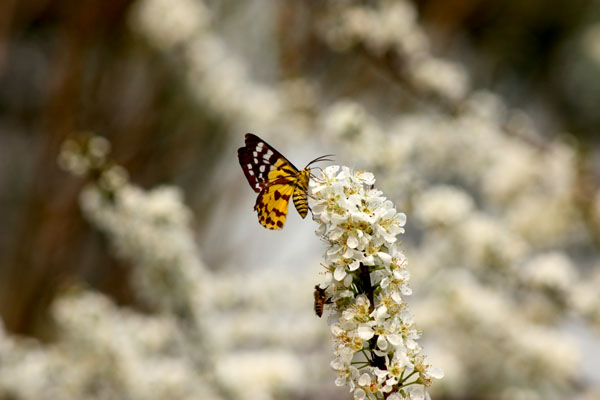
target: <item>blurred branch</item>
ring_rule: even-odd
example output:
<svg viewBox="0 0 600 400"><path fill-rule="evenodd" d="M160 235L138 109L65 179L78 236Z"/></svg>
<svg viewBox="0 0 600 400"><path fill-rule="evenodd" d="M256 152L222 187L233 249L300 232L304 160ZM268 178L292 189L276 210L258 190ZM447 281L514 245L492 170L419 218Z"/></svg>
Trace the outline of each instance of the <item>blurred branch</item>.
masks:
<svg viewBox="0 0 600 400"><path fill-rule="evenodd" d="M575 181L573 183L574 187L573 200L578 207L581 214L581 218L586 227L593 242L597 248L600 248L600 217L597 203L599 199L597 197L600 192L600 178L597 173L593 170L591 159L592 154L587 147L579 146L577 154L577 165Z"/></svg>
<svg viewBox="0 0 600 400"><path fill-rule="evenodd" d="M4 0L0 5L0 78L2 74L5 63L5 59L8 49L11 24L15 7L17 0Z"/></svg>
<svg viewBox="0 0 600 400"><path fill-rule="evenodd" d="M18 226L11 238L11 253L6 255L4 261L8 276L0 301L0 313L10 330L23 333L41 333L37 328L46 325L42 321L56 282L75 268L73 260L80 256L82 252L70 252L71 248L80 248L85 240L84 230L76 205L76 195L79 185L64 179L64 175L56 166L56 159L61 143L69 133L77 128L82 90L90 46L108 25L114 26L114 21L124 18L127 1L99 2L95 8L88 3L72 4L67 8L65 3L57 2L37 12L45 13L53 25L51 31L58 43L49 63L48 77L37 96L44 96L41 108L31 115L34 131L40 132L28 159L32 164L31 180L24 194L23 203L19 208ZM27 30L27 26L12 26L11 31ZM20 23L30 23L29 18L24 18ZM22 2L23 9L32 4Z"/></svg>

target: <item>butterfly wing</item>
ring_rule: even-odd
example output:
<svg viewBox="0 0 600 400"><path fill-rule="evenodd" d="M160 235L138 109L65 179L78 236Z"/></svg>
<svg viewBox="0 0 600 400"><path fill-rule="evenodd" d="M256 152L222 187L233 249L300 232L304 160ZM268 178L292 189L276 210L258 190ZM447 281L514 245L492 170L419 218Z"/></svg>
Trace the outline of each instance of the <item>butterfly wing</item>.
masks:
<svg viewBox="0 0 600 400"><path fill-rule="evenodd" d="M294 184L287 179L283 179L278 183L274 183L269 185L262 190L257 198L254 209L257 211L260 224L269 229L278 230L282 228L286 220L290 199L294 191Z"/></svg>
<svg viewBox="0 0 600 400"><path fill-rule="evenodd" d="M238 159L244 173L252 189L258 193L265 188L268 184L273 182L278 178L282 176L293 177L297 176L298 172L297 168L275 149L257 136L248 132L245 136L245 146L238 149ZM276 176L272 176L270 172L276 169L281 171Z"/></svg>

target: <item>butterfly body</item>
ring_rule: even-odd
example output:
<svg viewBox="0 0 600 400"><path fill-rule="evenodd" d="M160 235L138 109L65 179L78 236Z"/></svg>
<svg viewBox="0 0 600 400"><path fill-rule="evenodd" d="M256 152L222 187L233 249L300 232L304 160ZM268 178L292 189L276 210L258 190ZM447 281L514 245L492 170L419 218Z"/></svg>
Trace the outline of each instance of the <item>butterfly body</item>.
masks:
<svg viewBox="0 0 600 400"><path fill-rule="evenodd" d="M288 160L270 145L255 135L248 133L245 137L245 146L238 149L238 156L239 162L250 185L255 192L259 193L254 208L258 213L259 223L269 229L277 230L282 228L286 219L290 200L293 200L295 207L302 218L306 217L309 209L307 195L310 172L310 167L299 170Z"/></svg>

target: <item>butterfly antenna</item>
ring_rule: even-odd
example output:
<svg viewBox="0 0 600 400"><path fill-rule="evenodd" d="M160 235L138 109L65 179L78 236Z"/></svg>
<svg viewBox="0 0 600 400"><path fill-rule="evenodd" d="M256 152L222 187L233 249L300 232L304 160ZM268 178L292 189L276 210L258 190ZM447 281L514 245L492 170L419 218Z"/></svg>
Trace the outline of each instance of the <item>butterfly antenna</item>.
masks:
<svg viewBox="0 0 600 400"><path fill-rule="evenodd" d="M317 158L308 163L309 164L305 167L307 168L311 166L310 165L314 164L314 163L327 161L331 162L334 160L327 158L335 156L334 154L327 154L329 155L324 155Z"/></svg>

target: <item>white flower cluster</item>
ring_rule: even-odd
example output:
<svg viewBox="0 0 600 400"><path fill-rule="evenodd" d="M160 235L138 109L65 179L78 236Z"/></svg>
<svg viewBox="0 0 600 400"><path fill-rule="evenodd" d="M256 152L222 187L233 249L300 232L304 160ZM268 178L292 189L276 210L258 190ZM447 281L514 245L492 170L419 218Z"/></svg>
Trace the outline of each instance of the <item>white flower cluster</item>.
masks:
<svg viewBox="0 0 600 400"><path fill-rule="evenodd" d="M378 171L380 185L390 191L403 208L414 210L416 230L421 232L405 246L420 264L413 276L427 294L416 302L427 339L442 348L448 377L438 387L458 395L465 395L460 388L476 386L487 380L500 393L513 384L513 390L534 391L545 385L547 392L575 390L569 386L577 379L574 372L584 352L559 327L571 312L585 316L593 326L598 326L598 291L591 288L599 282L594 275L587 277L576 269L577 263L590 264L589 257L573 258L582 252L568 250L592 245L585 226L594 220L584 222L574 200L578 196L576 155L573 148L559 141L547 141L543 147L536 146L536 134L528 120L521 112L507 112L500 99L489 93L480 92L470 95L463 113L457 116L416 112L393 119L384 127L360 104L346 100L335 103L321 117L323 132L350 157ZM502 307L481 313L482 317L496 315L519 320L517 331L504 323L491 323L487 317L476 321L463 318L472 312L473 305L485 303L485 297L497 298ZM509 371L519 368L524 357L530 367L518 382ZM470 292L469 300L457 301L457 292L446 284L450 281L457 282L454 289ZM503 351L494 356L485 348L495 342ZM556 368L546 361L550 355L564 361ZM472 374L474 370L496 370L493 375ZM476 323L482 326L475 334L471 327ZM503 127L516 134L511 136ZM554 344L542 347L539 343ZM387 146L373 146L376 142ZM431 280L434 275L443 278Z"/></svg>
<svg viewBox="0 0 600 400"><path fill-rule="evenodd" d="M397 212L392 203L383 196L381 191L373 188L375 180L372 173L349 170L347 167L329 166L311 184L313 218L321 224L316 233L328 242L325 258L326 277L321 286L329 296L334 314L330 320L330 328L334 343L334 359L331 364L339 376L335 383L339 386L347 384L356 399L414 399L423 397L422 388L416 384L430 385L433 378L442 378L443 372L427 364L417 341L420 335L415 327L414 320L403 297L411 294L406 258L399 247L396 236L404 232L405 214Z"/></svg>

